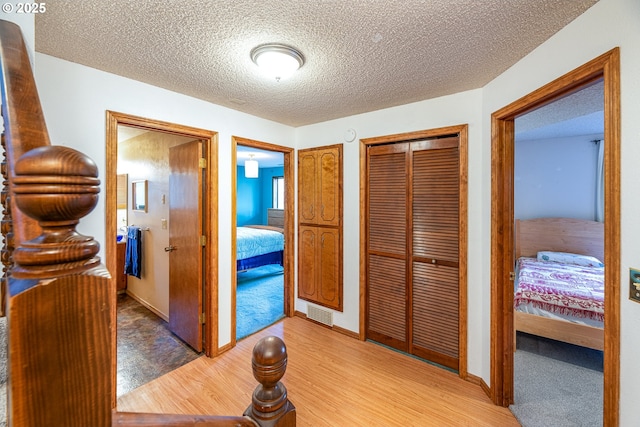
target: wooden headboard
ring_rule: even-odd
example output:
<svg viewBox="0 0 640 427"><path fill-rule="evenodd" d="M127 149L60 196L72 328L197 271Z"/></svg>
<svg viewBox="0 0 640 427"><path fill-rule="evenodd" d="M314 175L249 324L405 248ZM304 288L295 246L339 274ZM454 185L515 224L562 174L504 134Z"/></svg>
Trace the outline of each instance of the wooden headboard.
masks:
<svg viewBox="0 0 640 427"><path fill-rule="evenodd" d="M593 256L604 262L604 224L600 222L570 218L538 218L527 220L515 220L515 251L516 259L522 256L536 256L537 252L542 250L574 253Z"/></svg>

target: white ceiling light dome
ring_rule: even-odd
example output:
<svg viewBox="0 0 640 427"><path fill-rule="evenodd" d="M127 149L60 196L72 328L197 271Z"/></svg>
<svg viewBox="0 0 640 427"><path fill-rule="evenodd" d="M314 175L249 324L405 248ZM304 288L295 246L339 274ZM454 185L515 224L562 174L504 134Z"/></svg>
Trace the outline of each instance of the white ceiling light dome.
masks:
<svg viewBox="0 0 640 427"><path fill-rule="evenodd" d="M254 48L251 52L251 59L269 77L274 78L278 81L283 80L289 77L304 64L304 57L299 51L292 47L281 44L265 44Z"/></svg>
<svg viewBox="0 0 640 427"><path fill-rule="evenodd" d="M245 161L244 165L245 169L245 177L248 178L258 178L259 176L259 165L257 160L253 159L254 155L250 153L249 158L249 159Z"/></svg>

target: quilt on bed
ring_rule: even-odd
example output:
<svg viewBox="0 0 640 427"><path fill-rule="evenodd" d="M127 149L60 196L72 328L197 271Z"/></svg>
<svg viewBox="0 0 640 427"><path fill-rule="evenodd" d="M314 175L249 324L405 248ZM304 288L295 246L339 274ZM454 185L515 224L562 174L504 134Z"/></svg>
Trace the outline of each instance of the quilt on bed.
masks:
<svg viewBox="0 0 640 427"><path fill-rule="evenodd" d="M517 289L514 294L514 307L516 311L520 305L526 305L562 316L566 316L585 319L602 323L604 319L604 268L575 265L556 262L540 261L535 258L525 258L518 259Z"/></svg>
<svg viewBox="0 0 640 427"><path fill-rule="evenodd" d="M273 252L282 251L284 248L284 237L283 233L271 230L247 227L237 227L237 240L236 247L238 260L245 259Z"/></svg>

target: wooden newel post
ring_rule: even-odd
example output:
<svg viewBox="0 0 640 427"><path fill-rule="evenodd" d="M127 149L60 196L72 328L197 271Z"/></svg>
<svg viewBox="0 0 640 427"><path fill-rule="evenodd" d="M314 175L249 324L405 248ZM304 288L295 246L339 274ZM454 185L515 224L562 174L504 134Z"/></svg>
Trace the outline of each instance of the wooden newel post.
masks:
<svg viewBox="0 0 640 427"><path fill-rule="evenodd" d="M97 204L99 188L98 171L95 163L83 154L70 148L62 146L43 146L27 152L16 162L13 192L17 207L28 216L37 220L43 232L39 237L22 243L13 253L13 259L16 265L12 271L13 276L36 278L84 271L101 264L97 256L99 245L91 236L83 236L76 232L75 228L81 218L90 213Z"/></svg>
<svg viewBox="0 0 640 427"><path fill-rule="evenodd" d="M25 242L17 242L13 255L14 266L9 271L8 292L9 382L8 393L10 425L15 427L56 426L111 426L111 307L110 276L98 258L99 244L91 237L81 235L74 230L80 219L96 206L99 189L98 171L95 163L81 153L67 147L57 146L42 146L26 153L14 164L15 176L11 183L12 207L37 220L42 232L40 236Z"/></svg>
<svg viewBox="0 0 640 427"><path fill-rule="evenodd" d="M252 361L253 375L260 384L256 388L252 397L252 402L243 415L250 417L262 427L296 427L296 414L294 405L288 399L286 387L280 381L286 371L287 359L287 353L285 344L279 337L269 336L260 340L254 347Z"/></svg>

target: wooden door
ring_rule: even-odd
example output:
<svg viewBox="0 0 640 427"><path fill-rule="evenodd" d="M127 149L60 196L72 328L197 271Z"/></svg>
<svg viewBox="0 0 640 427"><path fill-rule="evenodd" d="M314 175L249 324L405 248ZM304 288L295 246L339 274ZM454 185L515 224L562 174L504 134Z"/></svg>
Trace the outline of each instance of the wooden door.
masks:
<svg viewBox="0 0 640 427"><path fill-rule="evenodd" d="M168 249L169 257L169 329L198 352L202 352L203 274L202 218L203 194L202 171L200 164L202 145L201 141L194 141L170 148L170 161L169 193L170 206L169 245Z"/></svg>
<svg viewBox="0 0 640 427"><path fill-rule="evenodd" d="M317 251L317 227L307 226L300 226L299 231L299 253L298 296L301 298L314 301L317 300L316 278L317 276L317 259L316 255Z"/></svg>
<svg viewBox="0 0 640 427"><path fill-rule="evenodd" d="M319 245L317 252L317 259L316 263L319 267L317 282L318 302L325 306L339 310L342 310L341 297L341 287L337 286L340 281L340 272L342 271L339 264L341 260L340 252L341 242L339 230L336 228L318 227Z"/></svg>
<svg viewBox="0 0 640 427"><path fill-rule="evenodd" d="M300 226L299 235L299 258L298 297L337 310L342 310L342 288L336 284L340 283L341 265L341 242L339 229L335 228L310 226Z"/></svg>
<svg viewBox="0 0 640 427"><path fill-rule="evenodd" d="M340 219L339 197L340 173L340 150L336 147L331 147L318 152L318 168L319 178L316 191L317 197L316 204L319 210L317 217L317 225L338 226Z"/></svg>
<svg viewBox="0 0 640 427"><path fill-rule="evenodd" d="M301 150L298 155L298 193L299 207L298 252L299 256L298 273L298 296L302 299L337 310L343 311L342 247L342 145L335 145Z"/></svg>
<svg viewBox="0 0 640 427"><path fill-rule="evenodd" d="M366 337L404 351L408 351L407 342L407 297L408 293L407 262L407 229L408 211L407 207L408 165L408 144L401 143L392 145L373 146L368 149L368 176L367 255L368 259L367 290L368 296Z"/></svg>
<svg viewBox="0 0 640 427"><path fill-rule="evenodd" d="M369 338L458 370L459 308L458 260L459 224L459 192L458 137L452 137L412 142L403 142L369 147L367 162L367 299L366 334Z"/></svg>
<svg viewBox="0 0 640 427"><path fill-rule="evenodd" d="M332 146L327 148L309 149L301 150L299 154L299 187L298 191L299 197L299 223L331 226L340 226L341 196L340 190L341 180L341 163L340 158L341 146Z"/></svg>
<svg viewBox="0 0 640 427"><path fill-rule="evenodd" d="M458 137L447 138L411 143L412 166L411 187L412 212L411 251L411 331L411 353L451 368L458 370L459 310L458 248L459 238L459 194Z"/></svg>
<svg viewBox="0 0 640 427"><path fill-rule="evenodd" d="M317 169L316 155L315 151L302 151L299 153L298 168L299 173L298 182L299 218L299 223L316 223L317 211L315 206L316 202L316 193L318 176Z"/></svg>

